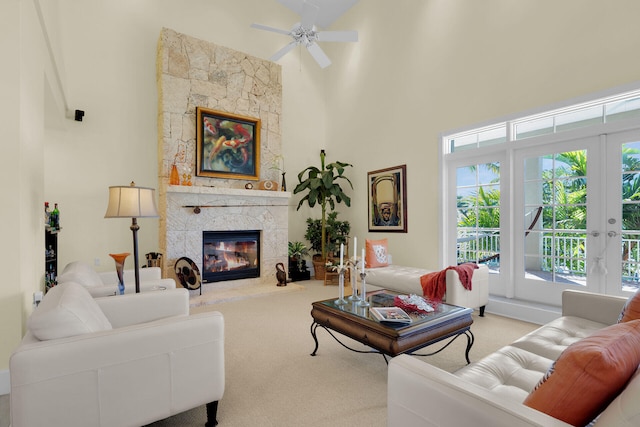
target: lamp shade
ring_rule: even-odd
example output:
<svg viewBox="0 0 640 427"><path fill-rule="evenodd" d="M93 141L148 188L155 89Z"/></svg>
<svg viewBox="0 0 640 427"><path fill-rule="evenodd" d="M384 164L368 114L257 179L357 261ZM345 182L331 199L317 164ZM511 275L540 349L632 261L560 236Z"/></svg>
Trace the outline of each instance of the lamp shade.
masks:
<svg viewBox="0 0 640 427"><path fill-rule="evenodd" d="M138 187L132 182L130 186L113 186L109 187L109 203L105 214L105 218L134 218L155 217L159 217L155 204L155 189L143 187Z"/></svg>

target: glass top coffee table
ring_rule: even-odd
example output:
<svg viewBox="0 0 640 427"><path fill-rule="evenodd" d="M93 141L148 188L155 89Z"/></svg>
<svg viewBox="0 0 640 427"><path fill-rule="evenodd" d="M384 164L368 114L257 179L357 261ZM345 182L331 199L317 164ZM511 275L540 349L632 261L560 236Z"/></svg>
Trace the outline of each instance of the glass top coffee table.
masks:
<svg viewBox="0 0 640 427"><path fill-rule="evenodd" d="M470 364L469 353L474 341L474 337L470 329L472 322L472 309L441 303L434 305L434 312L422 313L407 312L412 320L407 324L391 324L379 322L370 311L371 307L394 307L394 297L400 294L387 290L381 290L366 294L370 307L361 306L356 302L348 301L346 305L338 305L335 298L312 303L312 317L311 334L315 342L315 347L311 355L316 356L319 345L317 334L318 327L325 329L336 341L349 350L362 353L379 353L385 356L394 356L405 353L422 356L433 355L443 350L457 338L462 335L466 336L467 342L465 353L466 362ZM364 351L351 348L344 344L332 331L353 339L373 349ZM422 348L449 339L445 345L436 351L426 354L414 353Z"/></svg>

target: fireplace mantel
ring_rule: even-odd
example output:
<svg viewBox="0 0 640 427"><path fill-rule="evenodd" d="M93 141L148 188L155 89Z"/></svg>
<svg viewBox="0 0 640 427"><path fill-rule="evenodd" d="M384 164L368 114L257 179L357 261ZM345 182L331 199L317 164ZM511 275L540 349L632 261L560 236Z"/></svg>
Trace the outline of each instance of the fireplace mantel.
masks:
<svg viewBox="0 0 640 427"><path fill-rule="evenodd" d="M209 195L231 196L235 196L253 198L265 198L288 199L291 197L291 193L286 191L275 191L247 189L216 187L194 186L167 185L166 193L181 193Z"/></svg>
<svg viewBox="0 0 640 427"><path fill-rule="evenodd" d="M176 260L182 257L188 257L202 270L202 243L203 231L261 230L260 278L229 281L226 285L220 282L202 285L204 289L224 286L241 287L247 285L264 284L273 285L277 283L275 265L280 262L286 263L288 250L288 217L291 192L218 187L194 186L176 186L166 185L158 207L162 211L160 223L160 248L165 257L169 277L174 277L173 266Z"/></svg>

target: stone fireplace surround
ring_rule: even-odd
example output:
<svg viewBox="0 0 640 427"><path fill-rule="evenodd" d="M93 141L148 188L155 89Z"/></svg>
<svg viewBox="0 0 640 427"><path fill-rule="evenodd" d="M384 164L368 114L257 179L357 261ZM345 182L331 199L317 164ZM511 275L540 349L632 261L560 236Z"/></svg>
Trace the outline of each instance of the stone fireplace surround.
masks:
<svg viewBox="0 0 640 427"><path fill-rule="evenodd" d="M168 277L176 277L172 267L176 260L184 256L193 260L202 272L202 231L261 230L261 243L260 278L244 279L203 284L203 293L217 289L261 285L276 286L275 265L287 258L288 238L288 204L291 193L287 192L222 188L210 187L168 186L166 196L166 213L161 217L161 221L165 221L166 233L161 236L161 247L165 248L166 258L170 260ZM195 213L193 206L200 206L200 213ZM190 291L195 294L200 291Z"/></svg>
<svg viewBox="0 0 640 427"><path fill-rule="evenodd" d="M280 122L282 110L282 83L281 68L278 64L164 28L158 40L157 65L158 109L158 206L160 215L159 250L164 255L162 260L163 276L176 279L174 264L180 257L187 257L193 260L202 272L202 230L218 231L239 230L261 230L261 278L233 280L202 285L203 294L212 289L232 289L277 284L275 266L279 261L287 265L288 239L288 205L291 194L287 192L244 189L247 180L210 178L196 176L196 108L199 106L261 119L260 180L279 180L279 171L272 167L279 164L282 151ZM192 186L175 186L168 183L169 170L175 162L181 174L188 173L192 175ZM185 206L201 206L200 214ZM192 298L200 291L191 291Z"/></svg>

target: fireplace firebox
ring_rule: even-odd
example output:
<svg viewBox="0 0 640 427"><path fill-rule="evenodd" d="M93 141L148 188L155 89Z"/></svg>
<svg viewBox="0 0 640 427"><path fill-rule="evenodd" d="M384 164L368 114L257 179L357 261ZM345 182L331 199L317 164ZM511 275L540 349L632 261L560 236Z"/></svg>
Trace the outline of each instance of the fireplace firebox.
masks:
<svg viewBox="0 0 640 427"><path fill-rule="evenodd" d="M260 230L240 230L238 231L203 231L203 258L202 279L204 283L260 277Z"/></svg>

